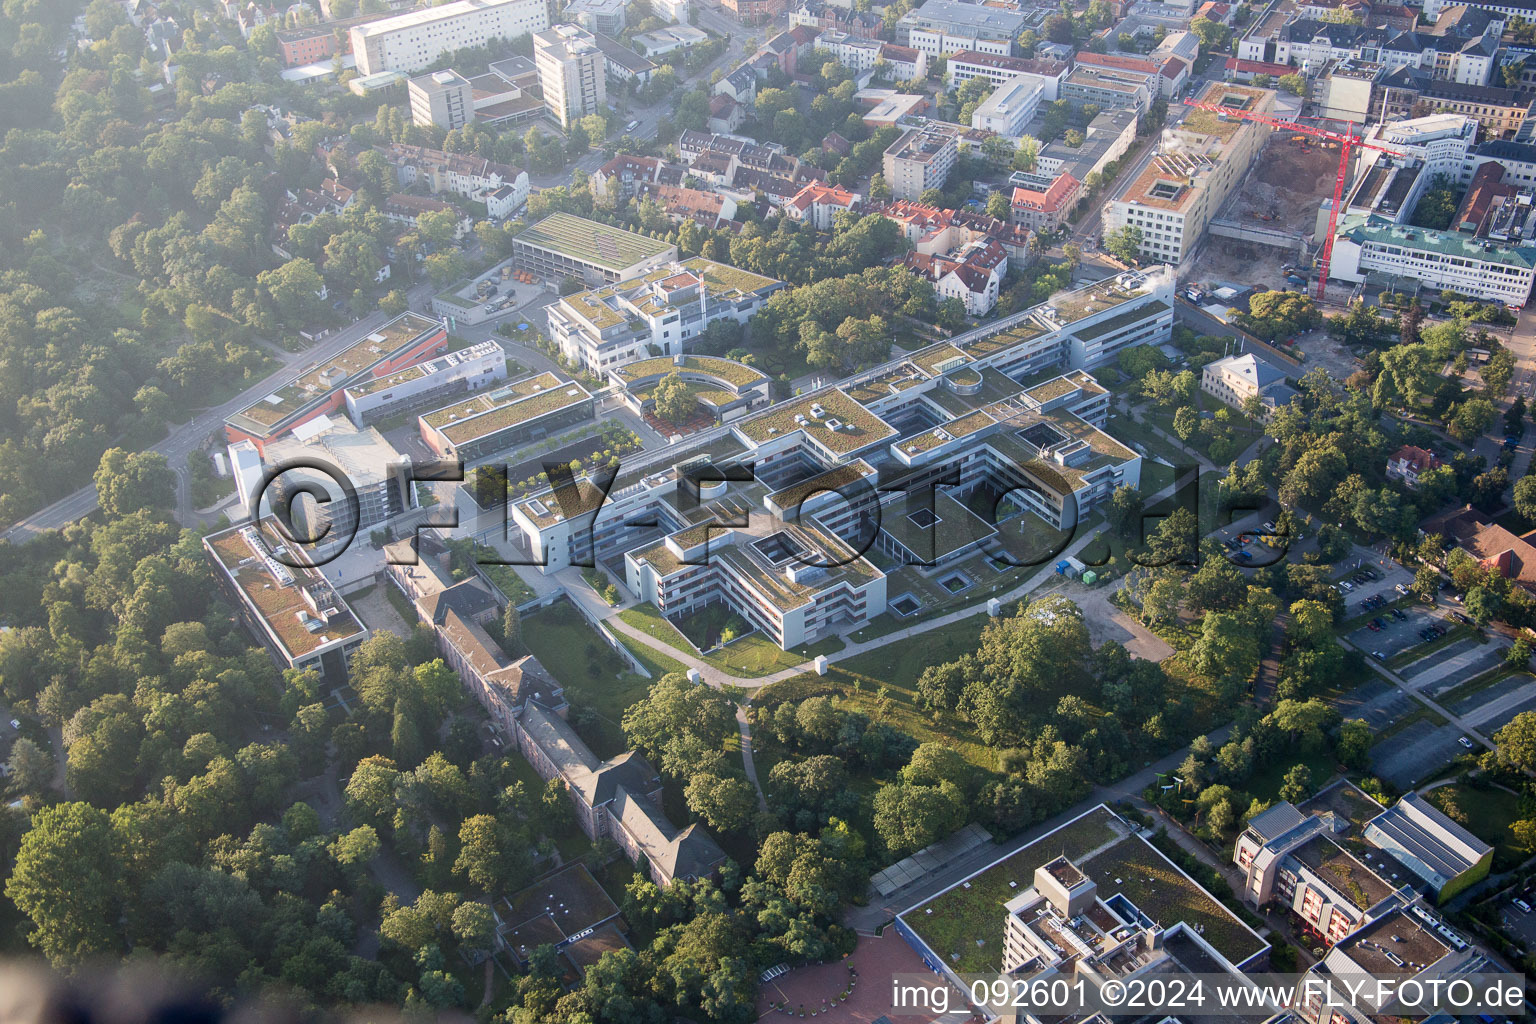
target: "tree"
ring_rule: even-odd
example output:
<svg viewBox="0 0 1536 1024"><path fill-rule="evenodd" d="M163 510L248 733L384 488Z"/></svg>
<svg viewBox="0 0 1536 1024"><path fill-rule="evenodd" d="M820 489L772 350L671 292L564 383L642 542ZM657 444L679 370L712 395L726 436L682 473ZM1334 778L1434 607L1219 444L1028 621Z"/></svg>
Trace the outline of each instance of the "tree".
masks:
<svg viewBox="0 0 1536 1024"><path fill-rule="evenodd" d="M1176 410L1173 421L1174 430L1181 441L1187 444L1198 431L1200 426L1199 415L1192 406L1182 406Z"/></svg>
<svg viewBox="0 0 1536 1024"><path fill-rule="evenodd" d="M1279 792L1281 798L1293 803L1299 803L1311 795L1312 789L1311 769L1305 763L1294 765L1285 774Z"/></svg>
<svg viewBox="0 0 1536 1024"><path fill-rule="evenodd" d="M1226 25L1202 16L1198 16L1190 22L1190 29L1200 40L1202 51L1223 50L1231 40L1232 30Z"/></svg>
<svg viewBox="0 0 1536 1024"><path fill-rule="evenodd" d="M1043 33L1051 42L1069 44L1073 42L1075 37L1072 21L1060 14L1052 14L1046 18L1042 26Z"/></svg>
<svg viewBox="0 0 1536 1024"><path fill-rule="evenodd" d="M705 774L695 774L690 780L685 790L685 799L689 810L703 818L712 828L729 833L744 831L751 824L758 807L756 790L745 777L733 775L723 777Z"/></svg>
<svg viewBox="0 0 1536 1024"><path fill-rule="evenodd" d="M719 690L691 682L683 673L668 673L656 681L646 697L632 705L623 716L622 726L631 743L654 760L661 760L662 751L669 741L684 735L695 736L707 749L719 749L728 737L736 733L735 706L730 697Z"/></svg>
<svg viewBox="0 0 1536 1024"><path fill-rule="evenodd" d="M509 838L495 817L484 813L465 819L459 830L460 852L454 866L454 874L464 878L477 888L491 895L499 894L505 889L513 871Z"/></svg>
<svg viewBox="0 0 1536 1024"><path fill-rule="evenodd" d="M496 918L488 905L478 901L465 901L454 911L452 921L452 932L466 949L482 953L490 950L495 938Z"/></svg>
<svg viewBox="0 0 1536 1024"><path fill-rule="evenodd" d="M1504 87L1510 89L1518 89L1526 66L1526 61L1523 59L1506 63L1500 70Z"/></svg>
<svg viewBox="0 0 1536 1024"><path fill-rule="evenodd" d="M24 795L39 795L51 787L54 776L54 760L48 753L30 738L25 736L17 738L11 748L9 764L11 781L17 790Z"/></svg>
<svg viewBox="0 0 1536 1024"><path fill-rule="evenodd" d="M675 370L669 373L658 382L653 392L655 413L660 418L676 425L685 422L694 412L696 405L688 384L682 380L679 373Z"/></svg>
<svg viewBox="0 0 1536 1024"><path fill-rule="evenodd" d="M897 856L924 848L947 835L963 821L964 807L957 792L946 793L939 787L910 785L902 783L882 787L874 798L874 826L877 834L890 852Z"/></svg>
<svg viewBox="0 0 1536 1024"><path fill-rule="evenodd" d="M1119 229L1105 234L1103 240L1104 250L1124 263L1133 263L1140 254L1143 237L1141 229L1133 225L1127 225Z"/></svg>
<svg viewBox="0 0 1536 1024"><path fill-rule="evenodd" d="M165 457L157 452L130 453L115 447L104 452L93 478L101 508L111 516L125 516L141 509L166 514L172 506L175 479Z"/></svg>
<svg viewBox="0 0 1536 1024"><path fill-rule="evenodd" d="M425 267L432 283L438 287L443 287L465 276L469 270L469 263L463 253L455 248L430 254L425 261Z"/></svg>
<svg viewBox="0 0 1536 1024"><path fill-rule="evenodd" d="M1301 96L1306 87L1305 79L1299 73L1292 73L1281 76L1276 83L1281 90L1292 95Z"/></svg>
<svg viewBox="0 0 1536 1024"><path fill-rule="evenodd" d="M999 191L994 191L989 195L986 207L986 212L989 217L1005 222L1009 220L1011 213L1011 201L1007 195Z"/></svg>
<svg viewBox="0 0 1536 1024"><path fill-rule="evenodd" d="M516 601L509 600L503 614L502 627L503 636L501 646L506 653L513 657L520 657L526 650L523 639L521 619Z"/></svg>
<svg viewBox="0 0 1536 1024"><path fill-rule="evenodd" d="M79 801L45 807L37 811L22 841L5 892L18 908L31 919L33 926L28 938L56 966L75 964L88 958L116 953L121 949L119 892L120 866L110 820L104 811Z"/></svg>
<svg viewBox="0 0 1536 1024"><path fill-rule="evenodd" d="M1468 399L1460 404L1447 426L1450 435L1463 443L1470 443L1483 434L1493 423L1497 414L1492 402L1485 398L1476 397Z"/></svg>
<svg viewBox="0 0 1536 1024"><path fill-rule="evenodd" d="M1039 141L1031 136L1023 136L1020 141L1011 161L1012 169L1021 171L1030 172L1034 171L1038 161Z"/></svg>
<svg viewBox="0 0 1536 1024"><path fill-rule="evenodd" d="M1536 712L1527 711L1519 714L1494 735L1497 755L1500 761L1522 771L1536 770Z"/></svg>
<svg viewBox="0 0 1536 1024"><path fill-rule="evenodd" d="M1498 616L1503 604L1500 594L1492 587L1481 585L1473 587L1466 592L1464 602L1466 613L1479 627L1484 626Z"/></svg>
<svg viewBox="0 0 1536 1024"><path fill-rule="evenodd" d="M1359 770L1368 766L1370 748L1374 741L1374 735L1368 723L1360 719L1348 719L1340 724L1338 740L1335 749L1335 754L1339 761L1348 767Z"/></svg>

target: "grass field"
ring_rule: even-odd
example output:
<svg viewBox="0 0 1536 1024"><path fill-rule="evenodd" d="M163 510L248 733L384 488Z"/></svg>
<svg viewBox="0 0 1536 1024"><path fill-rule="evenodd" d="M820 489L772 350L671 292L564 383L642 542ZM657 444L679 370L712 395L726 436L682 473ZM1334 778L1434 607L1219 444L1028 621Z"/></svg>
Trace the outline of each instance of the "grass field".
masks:
<svg viewBox="0 0 1536 1024"><path fill-rule="evenodd" d="M959 973L998 971L1001 965L1005 924L1005 903L1033 884L1033 869L1060 854L1076 858L1114 839L1119 834L1111 824L1118 821L1108 810L1099 808L1019 850L1015 854L903 915L906 922L938 956Z"/></svg>
<svg viewBox="0 0 1536 1024"><path fill-rule="evenodd" d="M701 655L685 635L651 604L643 603L620 612L620 617L624 622L686 655L696 657L732 675L753 678L770 675L783 669L797 667L821 654L830 654L842 650L844 645L840 638L830 637L794 650L785 650L758 631L735 641L727 646ZM631 650L636 648L626 643Z"/></svg>
<svg viewBox="0 0 1536 1024"><path fill-rule="evenodd" d="M1493 871L1509 870L1530 857L1533 851L1517 844L1509 830L1510 823L1523 818L1518 795L1496 788L1475 788L1463 782L1435 788L1424 794L1424 798L1443 811L1449 796L1466 816L1464 827L1495 848Z"/></svg>
<svg viewBox="0 0 1536 1024"><path fill-rule="evenodd" d="M611 649L574 608L562 600L523 619L523 638L528 649L565 689L567 698L573 706L590 710L597 718L597 735L582 735L599 757L611 757L628 749L620 725L624 711L647 693L649 682L631 670L619 654Z"/></svg>

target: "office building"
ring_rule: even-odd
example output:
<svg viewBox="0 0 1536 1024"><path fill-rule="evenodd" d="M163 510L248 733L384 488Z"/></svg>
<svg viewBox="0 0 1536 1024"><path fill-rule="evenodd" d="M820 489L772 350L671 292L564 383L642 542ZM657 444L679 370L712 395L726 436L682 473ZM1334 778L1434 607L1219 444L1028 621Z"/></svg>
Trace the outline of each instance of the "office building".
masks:
<svg viewBox="0 0 1536 1024"><path fill-rule="evenodd" d="M1365 839L1394 857L1416 875L1442 903L1486 876L1491 868L1493 849L1416 793L1410 791L1391 808L1383 811L1366 824Z"/></svg>
<svg viewBox="0 0 1536 1024"><path fill-rule="evenodd" d="M423 70L450 52L541 31L549 26L547 0L459 0L351 27L350 34L359 75L366 77L390 71L415 72Z"/></svg>
<svg viewBox="0 0 1536 1024"><path fill-rule="evenodd" d="M460 393L479 390L505 378L507 362L505 351L495 341L484 341L431 358L397 372L343 388L347 416L359 427L409 413L423 407L440 405Z"/></svg>
<svg viewBox="0 0 1536 1024"><path fill-rule="evenodd" d="M618 36L625 29L627 0L571 0L566 4L563 21L573 21L591 33Z"/></svg>
<svg viewBox="0 0 1536 1024"><path fill-rule="evenodd" d="M534 35L535 59L545 105L558 122L566 128L586 115L603 112L607 103L605 58L592 33L571 25L560 25Z"/></svg>
<svg viewBox="0 0 1536 1024"><path fill-rule="evenodd" d="M594 418L595 404L591 394L581 385L548 372L521 379L418 417L421 440L438 456L468 462L533 441L537 441L563 429Z"/></svg>
<svg viewBox="0 0 1536 1024"><path fill-rule="evenodd" d="M1142 232L1141 252L1146 259L1180 264L1203 238L1208 223L1239 184L1271 131L1264 125L1197 110L1190 113L1181 124L1166 131L1155 156L1143 172L1110 201L1105 210L1104 227L1106 234L1132 225ZM1200 96L1204 101L1260 113L1273 112L1275 94L1269 90L1211 82Z"/></svg>
<svg viewBox="0 0 1536 1024"><path fill-rule="evenodd" d="M951 55L946 61L946 70L956 87L975 77L984 77L999 86L1021 76L1031 78L1042 86L1042 101L1053 102L1060 97L1060 85L1071 70L1071 65L1065 61L1037 58L1019 58L975 51L961 51Z"/></svg>
<svg viewBox="0 0 1536 1024"><path fill-rule="evenodd" d="M962 50L974 50L1003 55L1012 55L1016 39L1029 25L1026 15L1016 10L955 0L928 0L922 6L905 14L895 25L895 43L915 48L935 57Z"/></svg>
<svg viewBox="0 0 1536 1024"><path fill-rule="evenodd" d="M596 373L649 356L675 356L691 350L693 340L711 323L726 317L744 325L770 295L784 286L783 282L698 257L682 262L670 262L635 277L599 288L566 296L546 308L551 338L565 359Z"/></svg>
<svg viewBox="0 0 1536 1024"><path fill-rule="evenodd" d="M214 569L216 583L237 611L245 628L266 650L280 669L314 670L329 682L345 682L350 658L370 633L320 571L307 566L285 564L302 561L271 517L243 522L204 537L201 544Z"/></svg>
<svg viewBox="0 0 1536 1024"><path fill-rule="evenodd" d="M413 123L422 127L438 126L450 132L463 127L474 118L473 90L469 81L452 70L444 70L410 79L408 83L408 96Z"/></svg>
<svg viewBox="0 0 1536 1024"><path fill-rule="evenodd" d="M649 236L563 213L553 213L514 237L514 259L519 267L554 282L568 276L592 285L617 282L638 277L678 258L676 246L653 239Z"/></svg>
<svg viewBox="0 0 1536 1024"><path fill-rule="evenodd" d="M1287 371L1252 353L1230 355L1206 364L1202 371L1201 389L1232 408L1245 412L1249 398L1257 397L1261 403L1260 422L1267 423L1279 409L1288 405L1297 397L1297 392L1287 384Z"/></svg>
<svg viewBox="0 0 1536 1024"><path fill-rule="evenodd" d="M997 87L972 113L971 127L1015 139L1025 134L1024 128L1036 117L1044 92L1042 85L1029 77L1020 75Z"/></svg>

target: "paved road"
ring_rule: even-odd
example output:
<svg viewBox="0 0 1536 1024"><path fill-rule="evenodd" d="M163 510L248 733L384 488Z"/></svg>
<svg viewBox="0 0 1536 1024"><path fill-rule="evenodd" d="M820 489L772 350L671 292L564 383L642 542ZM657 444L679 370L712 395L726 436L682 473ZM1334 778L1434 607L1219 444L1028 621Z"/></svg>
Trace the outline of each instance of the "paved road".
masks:
<svg viewBox="0 0 1536 1024"><path fill-rule="evenodd" d="M364 337L388 319L383 313L375 312L301 353L285 354L280 368L261 381L220 405L199 413L186 423L173 427L167 438L150 447L166 456L171 469L177 473L176 493L179 517L187 522L192 518L185 470L187 455L202 445L230 414L248 406L294 376L295 372L305 366L322 362ZM26 543L46 532L56 530L93 512L99 507L94 485L89 485L55 502L4 531L0 538L15 543ZM408 292L413 309L432 292L431 286L423 283Z"/></svg>

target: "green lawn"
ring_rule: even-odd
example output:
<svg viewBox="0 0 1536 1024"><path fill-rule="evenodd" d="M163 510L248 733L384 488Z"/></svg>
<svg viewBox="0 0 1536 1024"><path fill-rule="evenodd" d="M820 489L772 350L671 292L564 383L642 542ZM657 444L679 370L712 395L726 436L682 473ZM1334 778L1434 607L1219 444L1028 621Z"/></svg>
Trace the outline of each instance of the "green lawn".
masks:
<svg viewBox="0 0 1536 1024"><path fill-rule="evenodd" d="M610 757L627 749L620 725L624 711L647 693L650 682L628 668L627 664L567 602L560 601L523 619L523 639L529 650L565 689L567 698L574 707L590 710L598 719L594 735L582 735L599 757Z"/></svg>
<svg viewBox="0 0 1536 1024"><path fill-rule="evenodd" d="M1463 782L1435 788L1423 796L1442 811L1447 797L1454 797L1455 803L1466 816L1464 827L1495 848L1493 872L1509 870L1530 857L1533 851L1517 844L1509 830L1510 823L1523 818L1518 795L1496 788L1475 788Z"/></svg>
<svg viewBox="0 0 1536 1024"><path fill-rule="evenodd" d="M1311 773L1311 785L1313 793L1320 790L1332 779L1337 769L1331 752L1325 750L1308 756L1297 750L1294 756L1281 756L1276 758L1274 763L1254 772L1243 787L1248 794L1269 804L1279 799L1279 791L1283 783L1286 772L1299 763L1305 763Z"/></svg>
<svg viewBox="0 0 1536 1024"><path fill-rule="evenodd" d="M535 591L518 575L512 566L492 563L478 566L495 587L503 593L512 603L520 605L533 599L536 595Z"/></svg>
<svg viewBox="0 0 1536 1024"><path fill-rule="evenodd" d="M1029 845L967 881L940 894L924 906L912 909L903 918L931 949L958 973L996 972L1001 966L1006 912L1003 905L1033 884L1033 869L1060 854L1076 858L1112 840L1118 834L1110 823L1115 820L1107 810L1096 810Z"/></svg>
<svg viewBox="0 0 1536 1024"><path fill-rule="evenodd" d="M619 612L623 621L684 654L696 657L732 675L753 678L770 675L783 669L797 667L819 655L835 653L843 648L843 641L835 636L792 650L784 650L760 632L754 632L706 655L701 655L685 635L650 603L643 603Z"/></svg>

